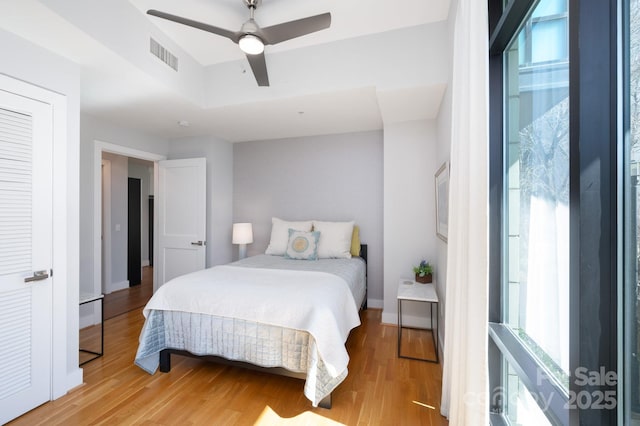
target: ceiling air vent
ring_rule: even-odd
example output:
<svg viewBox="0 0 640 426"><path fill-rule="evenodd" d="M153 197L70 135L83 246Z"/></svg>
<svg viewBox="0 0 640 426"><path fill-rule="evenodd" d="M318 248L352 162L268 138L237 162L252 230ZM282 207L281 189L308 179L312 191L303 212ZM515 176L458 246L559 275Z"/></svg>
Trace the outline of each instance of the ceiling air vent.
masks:
<svg viewBox="0 0 640 426"><path fill-rule="evenodd" d="M178 58L174 55L152 38L150 38L150 52L176 71L178 71Z"/></svg>

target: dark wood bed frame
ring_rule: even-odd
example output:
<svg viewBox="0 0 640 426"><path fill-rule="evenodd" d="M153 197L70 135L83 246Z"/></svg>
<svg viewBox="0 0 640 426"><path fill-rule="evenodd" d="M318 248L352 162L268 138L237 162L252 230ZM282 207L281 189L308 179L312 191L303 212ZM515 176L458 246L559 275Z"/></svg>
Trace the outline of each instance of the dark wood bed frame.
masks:
<svg viewBox="0 0 640 426"><path fill-rule="evenodd" d="M219 356L209 355L196 355L187 351L168 348L161 351L159 355L159 368L161 372L168 373L171 369L171 354L202 359L220 364L243 368L247 369L290 377L303 380L306 380L306 373L294 372L281 367L264 367L245 362L230 360ZM365 265L365 296L360 308L362 310L367 310L368 285L367 268ZM319 407L330 409L332 405L331 393L320 401ZM367 244L361 244L360 256L365 262L366 266L368 262Z"/></svg>

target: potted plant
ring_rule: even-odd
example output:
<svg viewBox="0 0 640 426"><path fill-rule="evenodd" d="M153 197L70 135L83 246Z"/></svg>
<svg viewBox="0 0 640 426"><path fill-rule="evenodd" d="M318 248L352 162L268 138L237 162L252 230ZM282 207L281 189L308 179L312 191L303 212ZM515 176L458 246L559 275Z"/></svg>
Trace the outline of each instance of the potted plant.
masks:
<svg viewBox="0 0 640 426"><path fill-rule="evenodd" d="M415 281L421 283L432 283L432 278L433 268L429 263L424 260L422 260L419 265L420 266L413 267L413 271L415 274Z"/></svg>

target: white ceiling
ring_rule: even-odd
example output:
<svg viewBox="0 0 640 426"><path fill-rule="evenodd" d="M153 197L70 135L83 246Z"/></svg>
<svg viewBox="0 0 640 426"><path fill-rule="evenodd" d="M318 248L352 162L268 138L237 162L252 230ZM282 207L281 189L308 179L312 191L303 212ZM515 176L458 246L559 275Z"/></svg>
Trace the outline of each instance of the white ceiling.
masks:
<svg viewBox="0 0 640 426"><path fill-rule="evenodd" d="M332 14L331 28L274 46L267 47L267 52L277 52L383 32L447 19L449 2L441 0L369 0L365 2L359 2L340 0L264 0L255 13L255 18L261 27L265 27L327 12ZM242 0L131 0L129 1L143 13L150 9L154 9L235 31L249 18L249 11ZM236 45L227 39L179 24L154 17L148 18L188 52L192 57L205 66L223 62L242 59L243 55Z"/></svg>
<svg viewBox="0 0 640 426"><path fill-rule="evenodd" d="M81 66L81 107L85 112L118 125L134 128L166 138L202 135L212 135L232 142L379 129L388 122L435 118L447 83L449 57L446 20L449 7L449 0L371 0L364 2L337 0L264 0L256 12L256 19L262 27L331 11L332 23L329 29L265 48L271 87L258 87L239 47L225 38L147 15L145 10L153 8L235 31L248 19L248 12L242 0L70 0L20 0L9 5L3 0L0 27L68 58ZM149 36L159 41L180 59L180 68L177 74L148 53ZM189 127L178 126L180 120L189 121Z"/></svg>

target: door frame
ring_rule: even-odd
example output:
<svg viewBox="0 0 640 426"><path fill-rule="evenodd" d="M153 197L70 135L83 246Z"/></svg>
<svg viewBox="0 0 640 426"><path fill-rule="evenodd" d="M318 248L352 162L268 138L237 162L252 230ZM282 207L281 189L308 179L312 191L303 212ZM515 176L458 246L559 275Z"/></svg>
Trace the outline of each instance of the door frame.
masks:
<svg viewBox="0 0 640 426"><path fill-rule="evenodd" d="M98 140L94 140L94 242L94 273L93 288L94 294L102 294L102 243L101 239L102 227L102 216L101 212L102 194L102 183L101 179L102 157L103 152L115 154L150 161L154 163L154 188L158 188L158 162L166 159L165 155L156 154L124 146ZM155 236L157 227L157 217L154 217L154 263L155 265L156 247L156 240ZM94 311L94 316L93 320L96 325L101 321L100 312ZM157 281L157 273L154 268L154 282Z"/></svg>
<svg viewBox="0 0 640 426"><path fill-rule="evenodd" d="M111 283L111 233L104 230L111 230L111 160L101 159L101 165L102 169L101 178L102 201L101 210L102 220L100 230L102 239L101 256L100 262L101 266L101 281L100 285L101 293L105 293L106 287L106 283ZM102 269L105 264L106 267Z"/></svg>

